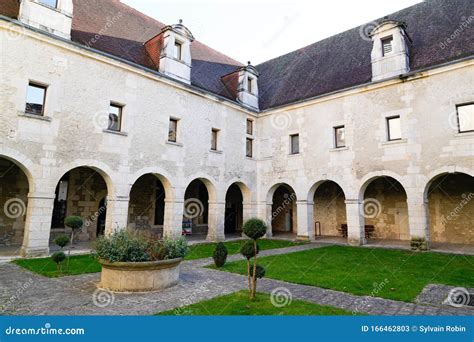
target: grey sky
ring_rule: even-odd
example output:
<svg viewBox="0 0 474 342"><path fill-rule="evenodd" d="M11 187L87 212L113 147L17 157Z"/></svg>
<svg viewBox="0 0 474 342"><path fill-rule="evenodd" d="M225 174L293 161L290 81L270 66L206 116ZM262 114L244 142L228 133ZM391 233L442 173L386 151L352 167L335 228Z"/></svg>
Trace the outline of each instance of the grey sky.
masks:
<svg viewBox="0 0 474 342"><path fill-rule="evenodd" d="M227 55L243 63L249 60L255 65L346 30L360 25L422 1L419 0L360 0L356 1L344 0L319 1L301 0L179 0L121 0L126 4L166 24L177 23L179 19L183 19L184 23L198 40Z"/></svg>

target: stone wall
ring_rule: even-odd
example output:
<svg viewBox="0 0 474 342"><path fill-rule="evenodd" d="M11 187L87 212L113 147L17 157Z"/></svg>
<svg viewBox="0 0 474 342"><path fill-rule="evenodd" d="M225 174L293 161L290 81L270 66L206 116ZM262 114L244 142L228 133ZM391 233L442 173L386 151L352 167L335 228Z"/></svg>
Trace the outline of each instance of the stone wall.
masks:
<svg viewBox="0 0 474 342"><path fill-rule="evenodd" d="M428 201L430 224L430 237L432 242L467 244L474 244L474 178L466 175L451 175L440 177L434 181L430 187L428 197Z"/></svg>
<svg viewBox="0 0 474 342"><path fill-rule="evenodd" d="M0 158L0 242L0 246L19 245L23 242L26 208L28 203L27 198L29 190L28 180L26 176L20 168L6 159Z"/></svg>
<svg viewBox="0 0 474 342"><path fill-rule="evenodd" d="M321 232L322 236L341 236L338 230L342 224L347 224L346 214L345 197L341 188L333 182L325 182L320 185L315 193L314 200L314 222L320 222L321 226Z"/></svg>

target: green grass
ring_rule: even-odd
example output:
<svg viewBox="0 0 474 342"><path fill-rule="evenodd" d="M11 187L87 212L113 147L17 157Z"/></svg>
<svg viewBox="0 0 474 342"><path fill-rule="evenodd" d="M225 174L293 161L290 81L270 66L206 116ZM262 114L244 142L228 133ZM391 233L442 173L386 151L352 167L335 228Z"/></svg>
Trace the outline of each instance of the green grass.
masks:
<svg viewBox="0 0 474 342"><path fill-rule="evenodd" d="M188 254L185 259L190 260L212 257L212 256L217 244L215 243L204 243L200 244L190 245L190 250ZM283 240L277 240L263 239L258 242L260 250L265 250L282 248L296 246L304 243L299 242L295 242ZM229 255L239 254L241 246L248 240L239 240L237 241L225 242Z"/></svg>
<svg viewBox="0 0 474 342"><path fill-rule="evenodd" d="M35 273L48 277L56 277L92 273L101 272L101 266L95 258L91 255L83 255L79 256L70 256L69 268L66 268L66 260L63 264L63 272L58 274L56 265L50 258L24 259L15 260L14 263ZM213 243L190 245L190 251L185 260L191 260L212 257L216 244ZM259 243L261 250L280 248L293 246L301 244L293 242L280 240L261 240ZM244 241L225 242L229 252L229 255L238 253Z"/></svg>
<svg viewBox="0 0 474 342"><path fill-rule="evenodd" d="M326 306L322 306L304 301L298 300L293 300L287 305L280 308L274 306L271 302L269 294L257 293L256 301L250 301L246 290L234 293L180 308L159 313L158 315L172 316L179 315L191 316L196 315L204 316L231 315L243 315L247 316L252 315L302 315L306 316L315 315L324 315L328 316L345 315L351 315L351 313L341 309Z"/></svg>
<svg viewBox="0 0 474 342"><path fill-rule="evenodd" d="M453 255L437 253L415 253L407 251L335 246L331 246L283 255L259 258L259 263L266 268L266 277L300 284L309 285L346 292L358 295L370 295L390 299L405 301L413 301L427 284L441 284L464 287L474 287L474 256ZM246 261L240 261L226 264L221 270L242 274L246 273Z"/></svg>
<svg viewBox="0 0 474 342"><path fill-rule="evenodd" d="M69 268L66 267L67 261L63 261L62 273L58 273L56 264L50 258L28 259L20 259L13 261L16 264L33 272L44 276L53 278L54 277L83 274L88 273L95 273L101 271L101 266L92 255L82 255L78 256L70 256Z"/></svg>

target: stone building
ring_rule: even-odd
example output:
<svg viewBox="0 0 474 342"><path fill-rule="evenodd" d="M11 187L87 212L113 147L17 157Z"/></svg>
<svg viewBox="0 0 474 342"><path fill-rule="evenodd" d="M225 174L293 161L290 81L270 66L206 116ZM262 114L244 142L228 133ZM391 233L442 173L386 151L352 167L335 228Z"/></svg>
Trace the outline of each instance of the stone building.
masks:
<svg viewBox="0 0 474 342"><path fill-rule="evenodd" d="M47 254L51 238L66 231L64 217L77 214L87 220L79 238L84 241L94 240L98 235L127 227L149 230L158 235L180 236L184 227L214 242L239 233L243 222L253 216L268 221L268 236L283 234L309 240L338 236L356 245L378 240L407 241L418 238L434 244L474 245L474 8L472 0L426 1L256 66L240 63L199 42L182 22L167 26L115 0L0 0L0 206L0 245L21 247L22 255Z"/></svg>

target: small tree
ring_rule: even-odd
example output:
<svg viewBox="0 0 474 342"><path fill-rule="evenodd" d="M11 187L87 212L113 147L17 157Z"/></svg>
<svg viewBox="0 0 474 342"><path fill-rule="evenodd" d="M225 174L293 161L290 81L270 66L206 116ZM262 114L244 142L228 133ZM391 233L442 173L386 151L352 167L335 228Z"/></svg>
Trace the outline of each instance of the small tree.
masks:
<svg viewBox="0 0 474 342"><path fill-rule="evenodd" d="M62 262L66 259L66 256L64 252L60 251L58 252L53 253L51 257L53 261L57 264L57 270L60 274L62 271L61 266Z"/></svg>
<svg viewBox="0 0 474 342"><path fill-rule="evenodd" d="M224 243L220 242L217 245L215 250L213 254L213 258L216 266L219 267L223 267L226 262L228 254L228 251Z"/></svg>
<svg viewBox="0 0 474 342"><path fill-rule="evenodd" d="M56 245L60 247L61 250L63 250L63 248L69 244L70 240L70 238L66 235L59 235L54 241Z"/></svg>
<svg viewBox="0 0 474 342"><path fill-rule="evenodd" d="M67 263L66 267L69 268L69 263L71 251L71 246L73 245L74 241L74 237L76 233L76 231L80 230L83 226L84 222L82 218L78 216L69 216L67 217L66 217L64 222L67 227L71 228L72 232L71 231L70 247L68 251Z"/></svg>
<svg viewBox="0 0 474 342"><path fill-rule="evenodd" d="M83 219L81 217L77 216L70 216L66 217L64 222L66 226L72 229L71 240L71 246L74 242L74 238L76 231L77 231L83 227L84 223Z"/></svg>
<svg viewBox="0 0 474 342"><path fill-rule="evenodd" d="M254 218L249 220L244 224L243 229L244 234L248 237L253 240L248 242L241 247L241 252L247 259L248 271L249 291L250 299L254 300L256 296L257 280L263 277L265 273L265 269L261 266L257 265L257 255L259 251L257 240L264 236L266 233L267 228L265 222L259 219ZM250 261L253 256L253 267L251 266Z"/></svg>

